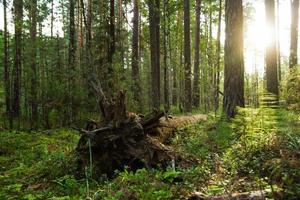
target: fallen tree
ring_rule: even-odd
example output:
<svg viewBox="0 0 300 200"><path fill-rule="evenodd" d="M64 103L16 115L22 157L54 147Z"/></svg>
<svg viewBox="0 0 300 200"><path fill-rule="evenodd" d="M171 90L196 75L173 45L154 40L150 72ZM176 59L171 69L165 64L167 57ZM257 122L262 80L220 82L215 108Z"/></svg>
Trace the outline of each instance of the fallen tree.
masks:
<svg viewBox="0 0 300 200"><path fill-rule="evenodd" d="M273 190L265 189L267 190L262 190L246 192L229 194L217 196L210 197L206 197L203 193L197 192L193 193L191 197L188 198L188 200L264 200L271 197L277 199L282 199L282 195L281 193L272 191Z"/></svg>
<svg viewBox="0 0 300 200"><path fill-rule="evenodd" d="M113 175L115 170L121 170L126 166L131 170L135 170L143 167L148 168L162 167L163 168L172 163L189 162L184 160L173 150L163 144L172 134L176 128L205 119L205 115L200 115L180 117L170 117L165 113L161 111L155 110L151 113L145 116L135 114L127 111L125 101L125 93L120 91L114 101L109 100L104 94L100 85L91 84L96 92L99 106L103 120L99 122L89 121L84 129L81 130L81 137L76 149L78 164L78 171L82 173L85 169L89 168L93 173L98 175L106 173L109 176Z"/></svg>

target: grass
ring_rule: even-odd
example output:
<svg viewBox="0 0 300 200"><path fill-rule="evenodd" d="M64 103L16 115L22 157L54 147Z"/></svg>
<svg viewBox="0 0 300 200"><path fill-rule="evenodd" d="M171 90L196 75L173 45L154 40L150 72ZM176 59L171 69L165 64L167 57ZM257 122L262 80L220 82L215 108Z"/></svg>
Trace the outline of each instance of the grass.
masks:
<svg viewBox="0 0 300 200"><path fill-rule="evenodd" d="M129 199L175 199L184 198L194 191L198 191L210 196L234 192L240 192L271 188L284 194L284 199L296 199L300 194L300 115L283 109L270 109L266 108L254 109L248 108L239 110L239 114L231 123L210 115L207 121L188 126L178 131L171 145L183 155L198 158L200 164L191 166L184 169L178 168L174 170L171 166L165 171L157 169L141 169L134 173L127 170L117 172L114 178L109 180L104 176L95 180L87 178L81 179L75 179L75 168L74 151L79 138L78 134L70 130L56 130L45 132L28 133L24 132L0 132L0 199L87 199Z"/></svg>

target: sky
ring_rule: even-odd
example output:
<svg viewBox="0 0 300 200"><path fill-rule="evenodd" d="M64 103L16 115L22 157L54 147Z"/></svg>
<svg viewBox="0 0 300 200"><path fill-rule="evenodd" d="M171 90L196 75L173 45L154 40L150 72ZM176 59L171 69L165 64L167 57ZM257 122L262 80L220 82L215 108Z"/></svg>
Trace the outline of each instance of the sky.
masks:
<svg viewBox="0 0 300 200"><path fill-rule="evenodd" d="M262 75L264 70L264 59L265 45L268 41L268 31L266 30L265 19L265 15L264 0L244 0L244 4L251 3L253 8L252 16L252 20L247 20L247 24L245 30L244 36L245 58L245 68L247 73L254 73L256 68L260 75ZM291 15L290 0L279 0L280 9L279 12L280 19L279 32L279 40L281 48L280 50L282 58L282 62L287 59L289 54L290 36L290 17ZM54 33L62 33L62 28L61 23L55 22ZM3 7L1 2L0 7L0 29L4 30L3 29ZM11 14L9 10L8 14L9 24L9 31L13 32L13 28ZM45 22L44 27L44 33L49 34L50 30L49 22ZM223 44L224 42L224 30L222 36ZM224 29L224 25L222 29Z"/></svg>
<svg viewBox="0 0 300 200"><path fill-rule="evenodd" d="M245 37L244 43L245 49L245 64L246 72L250 73L254 73L256 67L259 73L259 74L263 74L264 68L264 58L265 46L269 40L269 32L266 27L265 20L265 9L263 0L246 0L252 3L254 9L252 14L253 16L252 20L247 24L244 37ZM289 57L290 38L291 11L290 0L279 0L279 34L280 50L282 63ZM276 9L276 18L277 16L277 7Z"/></svg>

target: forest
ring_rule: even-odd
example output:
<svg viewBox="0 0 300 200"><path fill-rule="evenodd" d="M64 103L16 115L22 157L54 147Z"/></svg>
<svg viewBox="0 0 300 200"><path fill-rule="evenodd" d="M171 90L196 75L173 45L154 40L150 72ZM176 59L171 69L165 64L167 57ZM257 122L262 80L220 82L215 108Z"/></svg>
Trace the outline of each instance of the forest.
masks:
<svg viewBox="0 0 300 200"><path fill-rule="evenodd" d="M45 200L103 200L258 200L271 199L294 200L300 199L300 68L298 63L299 11L299 0L94 0L0 0L0 200Z"/></svg>

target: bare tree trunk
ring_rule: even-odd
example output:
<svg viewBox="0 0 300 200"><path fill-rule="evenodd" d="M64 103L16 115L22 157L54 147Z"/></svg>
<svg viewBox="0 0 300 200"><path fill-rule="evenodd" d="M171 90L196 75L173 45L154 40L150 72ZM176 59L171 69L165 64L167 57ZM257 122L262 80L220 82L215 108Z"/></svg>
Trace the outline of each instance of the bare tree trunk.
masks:
<svg viewBox="0 0 300 200"><path fill-rule="evenodd" d="M51 0L51 14L50 29L50 37L53 38L53 30L54 16L54 0Z"/></svg>
<svg viewBox="0 0 300 200"><path fill-rule="evenodd" d="M164 54L164 62L163 60L164 66L164 109L167 111L169 111L170 107L169 92L169 74L168 60L168 56L167 39L168 35L167 30L167 10L168 0L164 0L163 7L163 11L164 15L163 20L163 30L164 34L163 36Z"/></svg>
<svg viewBox="0 0 300 200"><path fill-rule="evenodd" d="M193 105L197 108L199 108L200 104L200 94L199 81L199 77L200 71L199 73L200 55L200 16L201 4L201 0L196 0L196 21L195 40L195 52L194 69L194 73L193 92Z"/></svg>
<svg viewBox="0 0 300 200"><path fill-rule="evenodd" d="M281 55L280 48L281 50L280 41L280 2L281 1L277 0L277 53L278 59L277 57L278 61L277 60L278 64L278 79L280 83L281 81Z"/></svg>
<svg viewBox="0 0 300 200"><path fill-rule="evenodd" d="M37 25L37 0L32 0L30 3L30 11L29 15L30 21L30 40L31 44L30 47L31 67L30 80L31 78L31 95L30 99L32 100L30 102L31 106L31 126L32 130L37 128L38 120L38 109L37 88L37 74L36 57L36 53L37 47L36 43Z"/></svg>
<svg viewBox="0 0 300 200"><path fill-rule="evenodd" d="M15 56L14 60L13 77L13 99L12 108L13 116L18 119L18 127L20 126L19 122L20 112L21 86L21 76L22 56L22 39L23 19L23 1L21 0L14 0L14 15L15 35Z"/></svg>
<svg viewBox="0 0 300 200"><path fill-rule="evenodd" d="M75 54L76 50L75 41L75 22L74 17L75 19L74 6L74 0L69 0L70 5L69 16L69 41L70 39L69 46L69 56L68 60L69 70L69 89L68 87L69 93L69 121L73 121L75 114L75 110L73 93L75 84L74 85L75 66Z"/></svg>
<svg viewBox="0 0 300 200"><path fill-rule="evenodd" d="M217 61L216 78L215 83L215 89L214 87L215 93L214 95L215 99L215 113L216 113L219 107L219 99L220 81L220 69L221 51L221 41L220 43L221 35L221 28L222 10L222 0L219 0L219 5L218 22L217 40L217 47L216 51Z"/></svg>
<svg viewBox="0 0 300 200"><path fill-rule="evenodd" d="M160 4L159 6L160 2L159 0L149 0L149 11L150 33L150 39L151 61L151 89L152 107L158 109L159 109L160 105Z"/></svg>
<svg viewBox="0 0 300 200"><path fill-rule="evenodd" d="M297 65L298 61L297 55L298 51L298 31L299 23L298 25L299 17L299 0L291 0L291 8L292 12L291 19L291 37L290 50L289 67L292 68L296 65Z"/></svg>
<svg viewBox="0 0 300 200"><path fill-rule="evenodd" d="M96 73L96 69L95 71L94 66L92 51L92 22L93 18L92 11L92 0L88 0L87 16L86 29L86 62L88 70L87 79L88 81L91 80L91 75ZM91 92L90 93L91 95Z"/></svg>
<svg viewBox="0 0 300 200"><path fill-rule="evenodd" d="M134 6L133 10L134 14L133 19L133 27L132 46L132 79L133 83L132 88L133 94L133 98L138 107L139 112L140 111L142 110L141 97L141 90L140 81L141 83L140 76L140 70L139 49L140 51L139 44L139 0L134 0Z"/></svg>
<svg viewBox="0 0 300 200"><path fill-rule="evenodd" d="M173 63L173 84L172 101L172 105L178 105L178 97L180 93L179 91L181 88L180 89L181 84L180 83L181 79L177 76L180 75L180 69L179 71L178 66L177 62ZM180 30L182 26L182 11L180 10L178 11L177 12L177 27L178 27L176 31L176 41L180 42L179 43L179 47L177 44L176 51L176 57L180 57L181 55L180 49L181 47L182 42L181 39ZM179 66L180 68L182 67L180 66Z"/></svg>
<svg viewBox="0 0 300 200"><path fill-rule="evenodd" d="M244 75L243 40L243 9L242 0L226 0L225 5L225 21L226 25L225 34L225 65L224 74L225 78L224 85L224 90L223 109L226 114L228 118L234 117L236 113L236 106L244 107Z"/></svg>
<svg viewBox="0 0 300 200"><path fill-rule="evenodd" d="M190 44L190 4L189 0L184 0L184 56L185 82L184 89L185 87L185 103L184 108L186 112L191 112L192 110L192 94L191 75L191 63Z"/></svg>
<svg viewBox="0 0 300 200"><path fill-rule="evenodd" d="M267 91L276 95L280 94L279 93L278 86L277 65L277 58L276 39L275 18L275 4L274 0L265 0L266 22L266 23L270 28L270 33L273 34L268 36L272 39L266 48L266 58L265 56L266 62L266 75L267 87Z"/></svg>
<svg viewBox="0 0 300 200"><path fill-rule="evenodd" d="M8 41L7 20L7 9L6 11L7 5L7 1L5 0L3 0L3 4L4 22L4 57L3 61L4 71L4 77L5 93L5 97L6 115L9 120L9 124L10 128L12 128L12 124L11 107L11 96L10 81L10 77L9 62L8 61L9 57L8 50L9 52Z"/></svg>

